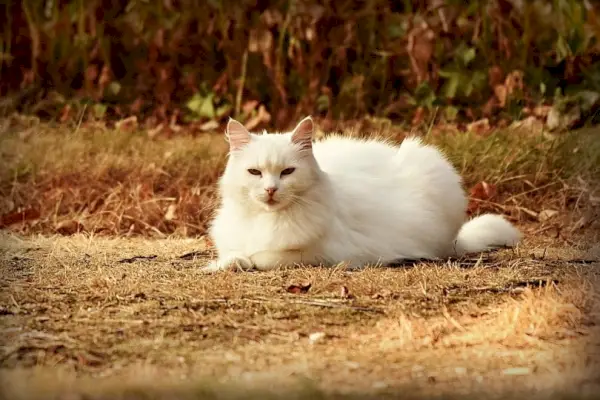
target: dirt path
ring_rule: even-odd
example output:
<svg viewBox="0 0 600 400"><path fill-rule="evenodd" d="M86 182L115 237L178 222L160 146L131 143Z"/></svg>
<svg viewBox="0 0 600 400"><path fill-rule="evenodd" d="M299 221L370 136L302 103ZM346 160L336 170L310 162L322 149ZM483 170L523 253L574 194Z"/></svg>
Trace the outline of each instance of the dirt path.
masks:
<svg viewBox="0 0 600 400"><path fill-rule="evenodd" d="M286 390L298 398L383 397L400 393L416 397L484 393L488 397L508 397L517 393L557 394L565 390L580 397L598 391L599 344L598 251L536 238L529 238L518 251L505 250L479 259L348 272L343 269L300 268L264 273L227 273L205 276L196 268L210 256L202 240L155 240L88 238L83 236L21 239L6 235L1 236L0 350L4 398L47 398L61 394L87 394L89 398L198 398L263 397Z"/></svg>

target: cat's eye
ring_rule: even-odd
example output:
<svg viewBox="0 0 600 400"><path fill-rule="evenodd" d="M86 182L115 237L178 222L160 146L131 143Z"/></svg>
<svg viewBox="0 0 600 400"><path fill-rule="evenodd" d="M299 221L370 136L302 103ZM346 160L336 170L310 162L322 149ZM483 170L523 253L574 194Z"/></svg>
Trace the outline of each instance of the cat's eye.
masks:
<svg viewBox="0 0 600 400"><path fill-rule="evenodd" d="M262 174L260 170L254 169L248 169L248 172L253 175L257 176L261 176Z"/></svg>
<svg viewBox="0 0 600 400"><path fill-rule="evenodd" d="M281 176L288 175L289 175L295 171L295 168L291 167L289 168L287 168L282 171L281 172Z"/></svg>

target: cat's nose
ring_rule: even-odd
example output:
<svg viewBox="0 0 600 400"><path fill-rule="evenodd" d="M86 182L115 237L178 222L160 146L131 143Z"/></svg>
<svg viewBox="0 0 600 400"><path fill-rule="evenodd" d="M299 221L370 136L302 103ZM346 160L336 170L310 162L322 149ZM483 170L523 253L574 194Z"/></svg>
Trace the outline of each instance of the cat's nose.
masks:
<svg viewBox="0 0 600 400"><path fill-rule="evenodd" d="M271 198L278 189L275 187L268 187L270 188L265 188L265 190L268 194Z"/></svg>

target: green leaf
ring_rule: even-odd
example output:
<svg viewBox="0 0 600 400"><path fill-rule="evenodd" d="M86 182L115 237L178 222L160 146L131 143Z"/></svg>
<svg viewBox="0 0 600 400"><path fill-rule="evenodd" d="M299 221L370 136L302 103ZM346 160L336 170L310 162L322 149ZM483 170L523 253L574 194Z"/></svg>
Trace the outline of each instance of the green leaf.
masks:
<svg viewBox="0 0 600 400"><path fill-rule="evenodd" d="M559 37L556 44L556 50L557 62L559 62L563 60L571 54L571 51L569 47L567 42L563 36L559 36Z"/></svg>
<svg viewBox="0 0 600 400"><path fill-rule="evenodd" d="M321 112L329 110L330 104L329 97L326 95L322 95L317 98L317 109L320 113Z"/></svg>
<svg viewBox="0 0 600 400"><path fill-rule="evenodd" d="M229 104L226 104L222 105L216 109L216 116L218 117L222 117L229 114L232 108L233 107Z"/></svg>
<svg viewBox="0 0 600 400"><path fill-rule="evenodd" d="M460 76L458 74L454 74L448 79L447 79L444 85L442 90L444 94L445 97L451 99L455 98L459 87L460 80Z"/></svg>
<svg viewBox="0 0 600 400"><path fill-rule="evenodd" d="M390 39L395 39L400 38L404 35L405 31L401 24L390 24L388 27L388 35Z"/></svg>
<svg viewBox="0 0 600 400"><path fill-rule="evenodd" d="M462 52L461 56L463 64L466 66L468 65L475 59L476 55L476 49L472 47L471 47Z"/></svg>
<svg viewBox="0 0 600 400"><path fill-rule="evenodd" d="M113 81L109 83L108 88L107 88L109 93L114 96L118 95L121 90L121 85L120 83L116 81Z"/></svg>
<svg viewBox="0 0 600 400"><path fill-rule="evenodd" d="M435 93L431 87L428 82L423 82L415 89L414 98L414 104L426 107L430 109L433 107L433 103L437 100Z"/></svg>
<svg viewBox="0 0 600 400"><path fill-rule="evenodd" d="M215 110L213 102L214 94L210 93L205 96L203 96L197 93L187 102L186 107L191 111L198 117L202 117L212 119L215 117Z"/></svg>
<svg viewBox="0 0 600 400"><path fill-rule="evenodd" d="M458 114L459 111L457 107L451 106L447 106L449 107L445 107L444 112L444 116L447 121L453 121L457 118Z"/></svg>
<svg viewBox="0 0 600 400"><path fill-rule="evenodd" d="M469 96L475 91L481 90L487 83L487 76L484 72L480 71L475 71L470 77L463 91L465 96Z"/></svg>
<svg viewBox="0 0 600 400"><path fill-rule="evenodd" d="M103 104L98 103L93 105L92 110L95 118L96 117L98 119L102 119L104 116L107 110L107 106Z"/></svg>

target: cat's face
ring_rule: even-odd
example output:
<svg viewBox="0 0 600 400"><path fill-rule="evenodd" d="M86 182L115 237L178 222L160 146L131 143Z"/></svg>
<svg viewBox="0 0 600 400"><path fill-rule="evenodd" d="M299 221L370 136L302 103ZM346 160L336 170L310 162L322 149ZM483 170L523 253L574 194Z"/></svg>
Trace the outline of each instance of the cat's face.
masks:
<svg viewBox="0 0 600 400"><path fill-rule="evenodd" d="M286 208L292 204L306 202L302 195L316 184L320 176L318 167L312 155L312 148L311 143L313 127L312 120L304 119L293 132L284 134L270 134L258 135L249 133L239 122L231 120L228 125L228 136L231 148L230 157L222 181L223 188L226 195L234 195L238 201L249 201L252 205L268 211L277 211Z"/></svg>

